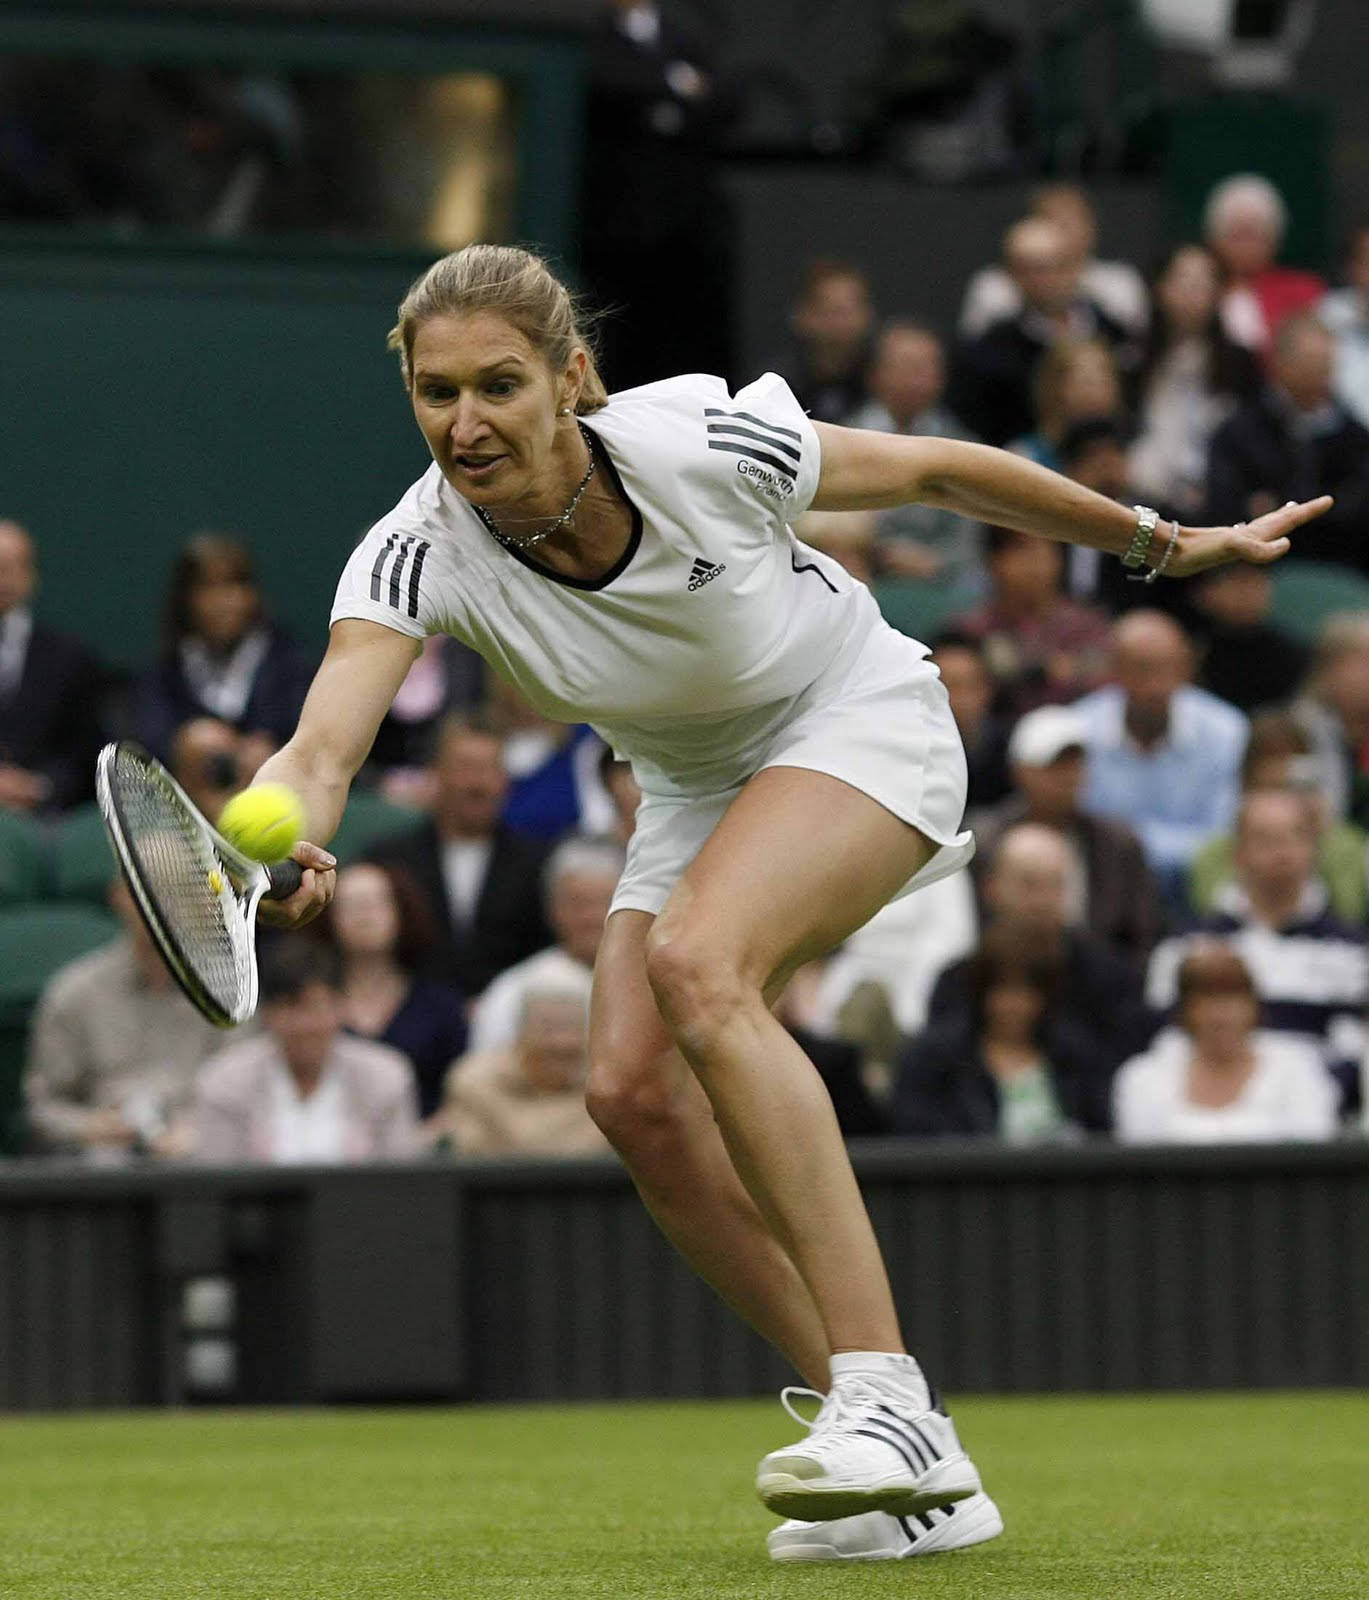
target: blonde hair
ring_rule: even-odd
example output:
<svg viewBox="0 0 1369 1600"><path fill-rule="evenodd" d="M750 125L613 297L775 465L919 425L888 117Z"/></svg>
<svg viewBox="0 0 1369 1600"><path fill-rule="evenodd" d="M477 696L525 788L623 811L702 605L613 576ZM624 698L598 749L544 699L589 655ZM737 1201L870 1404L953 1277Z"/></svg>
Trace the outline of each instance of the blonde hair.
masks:
<svg viewBox="0 0 1369 1600"><path fill-rule="evenodd" d="M516 247L476 243L438 259L411 285L398 309L398 320L387 336L387 347L399 353L406 388L412 385L412 350L418 327L433 317L448 314L465 315L480 311L496 312L521 332L555 372L564 371L577 347L584 350L589 362L574 410L587 415L606 406L608 394L599 374L584 319L570 293L538 255Z"/></svg>
<svg viewBox="0 0 1369 1600"><path fill-rule="evenodd" d="M1083 419L1066 415L1064 401L1066 386L1075 369L1089 361L1095 361L1108 372L1117 391L1115 405L1120 403L1120 386L1115 358L1107 345L1097 338L1066 338L1047 348L1038 361L1033 377L1033 398L1040 433L1051 440L1062 435L1070 423Z"/></svg>

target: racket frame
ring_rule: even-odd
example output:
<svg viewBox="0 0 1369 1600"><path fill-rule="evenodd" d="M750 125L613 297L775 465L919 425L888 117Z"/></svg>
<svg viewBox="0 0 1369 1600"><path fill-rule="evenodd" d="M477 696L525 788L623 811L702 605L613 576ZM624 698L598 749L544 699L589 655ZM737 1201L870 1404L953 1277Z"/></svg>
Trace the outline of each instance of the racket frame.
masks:
<svg viewBox="0 0 1369 1600"><path fill-rule="evenodd" d="M254 1015L258 997L258 976L253 937L259 901L272 887L272 871L236 848L213 827L166 768L134 741L109 742L99 753L96 770L96 795L105 827L143 923L177 984L200 1013L221 1029L235 1027ZM130 841L119 792L112 775L120 751L130 753L156 773L157 780L166 786L215 856L226 880L219 901L226 895L233 901L233 915L239 916L245 935L246 962L238 962L240 989L236 1005L226 1010L207 990L144 880L142 870Z"/></svg>

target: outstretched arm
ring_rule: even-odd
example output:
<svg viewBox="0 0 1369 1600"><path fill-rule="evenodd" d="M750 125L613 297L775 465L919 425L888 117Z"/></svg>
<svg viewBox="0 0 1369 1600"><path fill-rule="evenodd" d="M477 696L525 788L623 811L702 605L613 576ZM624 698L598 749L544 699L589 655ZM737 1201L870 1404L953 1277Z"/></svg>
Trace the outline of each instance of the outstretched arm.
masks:
<svg viewBox="0 0 1369 1600"><path fill-rule="evenodd" d="M308 921L332 896L331 858L318 847L332 837L340 821L352 780L367 755L383 718L421 647L418 640L366 620L346 619L333 625L328 649L309 689L294 736L262 766L253 782L272 781L285 784L301 797L307 818L307 842L296 849L295 857L306 869L300 889L288 901L261 903L263 920L293 923Z"/></svg>
<svg viewBox="0 0 1369 1600"><path fill-rule="evenodd" d="M895 435L841 427L815 422L822 450L821 475L812 508L819 510L883 509L916 501L1061 542L1084 545L1121 556L1136 530L1135 512L1036 464L999 449L951 439ZM1330 496L1284 507L1241 527L1179 527L1178 541L1166 569L1169 576L1183 576L1232 561L1273 562L1290 550L1290 532L1330 508ZM1157 564L1170 540L1171 524L1162 521L1152 537L1147 566Z"/></svg>

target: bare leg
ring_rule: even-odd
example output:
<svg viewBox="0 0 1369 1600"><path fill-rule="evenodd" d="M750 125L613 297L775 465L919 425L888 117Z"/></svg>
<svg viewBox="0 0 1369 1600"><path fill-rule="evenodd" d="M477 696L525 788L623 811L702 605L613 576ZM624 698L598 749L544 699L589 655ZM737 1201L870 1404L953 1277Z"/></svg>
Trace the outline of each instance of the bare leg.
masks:
<svg viewBox="0 0 1369 1600"><path fill-rule="evenodd" d="M591 1080L587 1097L591 1109L617 1147L652 1217L693 1268L757 1331L784 1354L810 1385L827 1388L829 1350L821 1321L807 1287L740 1180L725 1147L709 1102L690 1068L672 1046L646 978L645 945L653 918L643 912L621 911L610 918L597 960L591 1034Z"/></svg>
<svg viewBox="0 0 1369 1600"><path fill-rule="evenodd" d="M902 1351L903 1345L885 1269L830 1103L816 1070L765 1006L764 990L774 974L831 946L859 926L928 860L936 847L863 793L827 775L781 767L761 772L738 796L656 920L647 942L647 973L667 1026L708 1094L736 1171L805 1282L819 1313L830 1350Z"/></svg>

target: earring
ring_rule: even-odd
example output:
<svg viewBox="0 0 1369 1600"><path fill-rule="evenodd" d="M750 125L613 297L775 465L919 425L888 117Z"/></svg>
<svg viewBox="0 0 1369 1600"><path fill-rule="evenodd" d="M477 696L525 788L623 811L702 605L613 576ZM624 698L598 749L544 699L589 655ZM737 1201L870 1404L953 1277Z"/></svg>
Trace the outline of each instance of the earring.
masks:
<svg viewBox="0 0 1369 1600"><path fill-rule="evenodd" d="M560 415L567 416L571 414L571 409L569 406L561 407Z"/></svg>

